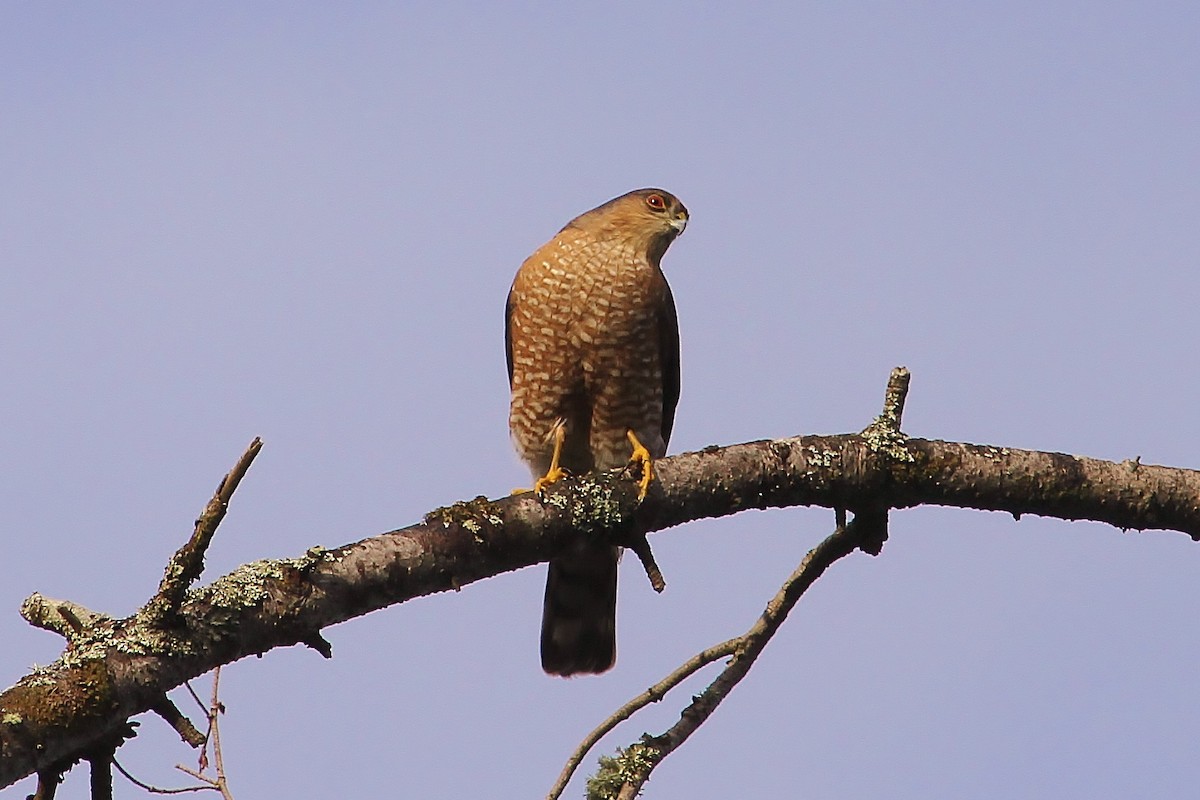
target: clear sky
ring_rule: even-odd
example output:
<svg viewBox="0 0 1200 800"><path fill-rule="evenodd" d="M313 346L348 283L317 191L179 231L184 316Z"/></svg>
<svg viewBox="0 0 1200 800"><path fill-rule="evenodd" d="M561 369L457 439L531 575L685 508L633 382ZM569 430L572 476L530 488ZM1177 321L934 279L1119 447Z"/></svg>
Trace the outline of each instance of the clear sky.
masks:
<svg viewBox="0 0 1200 800"><path fill-rule="evenodd" d="M914 375L904 423L912 435L1200 468L1200 320L1200 5L1193 3L657 3L595 4L8 4L0 13L0 506L0 686L58 655L61 642L18 618L20 600L35 590L121 616L145 601L213 488L255 434L266 442L208 556L210 579L246 561L342 544L415 522L430 508L528 482L509 444L502 332L505 294L519 262L571 217L633 187L664 186L689 205L692 224L664 259L682 320L683 386L672 451L785 435L858 431L878 412L889 368L904 363ZM654 774L649 797L961 798L1186 797L1200 784L1199 549L1184 536L943 509L896 512L882 557L852 556L822 578L745 681L703 730ZM226 763L237 798L362 796L454 798L543 796L572 747L607 713L700 649L743 631L805 552L832 528L832 513L819 509L755 513L687 526L652 539L669 588L655 596L632 558L622 565L618 666L608 676L562 681L541 675L537 647L543 567L389 609L327 631L333 661L300 647L237 663L224 673ZM171 765L194 757L155 717L119 755L142 779L177 786ZM666 727L699 683L621 728L602 751ZM61 796L85 795L82 769Z"/></svg>

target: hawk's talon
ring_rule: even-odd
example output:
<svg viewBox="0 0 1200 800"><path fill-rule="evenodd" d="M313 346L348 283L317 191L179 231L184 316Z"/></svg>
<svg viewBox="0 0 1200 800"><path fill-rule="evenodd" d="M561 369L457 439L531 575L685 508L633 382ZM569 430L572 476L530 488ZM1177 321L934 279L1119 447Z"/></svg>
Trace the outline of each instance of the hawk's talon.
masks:
<svg viewBox="0 0 1200 800"><path fill-rule="evenodd" d="M653 462L650 452L640 441L633 430L629 429L626 434L633 448L629 464L632 465L636 463L641 465L641 477L639 481L639 489L638 498L639 502L645 499L650 485L653 479Z"/></svg>
<svg viewBox="0 0 1200 800"><path fill-rule="evenodd" d="M559 467L552 465L545 475L535 481L532 491L542 499L545 489L552 485L561 479L570 475L567 471Z"/></svg>
<svg viewBox="0 0 1200 800"><path fill-rule="evenodd" d="M568 472L560 466L561 453L565 439L565 426L560 419L552 428L551 432L554 442L551 463L545 475L535 481L532 490L539 498L543 497L545 489L563 478L568 476Z"/></svg>

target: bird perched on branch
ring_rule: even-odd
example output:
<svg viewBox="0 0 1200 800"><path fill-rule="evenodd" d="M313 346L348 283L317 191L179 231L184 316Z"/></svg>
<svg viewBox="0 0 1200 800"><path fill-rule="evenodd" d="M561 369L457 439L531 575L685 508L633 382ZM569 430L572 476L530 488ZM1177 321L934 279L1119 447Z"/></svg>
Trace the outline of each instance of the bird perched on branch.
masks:
<svg viewBox="0 0 1200 800"><path fill-rule="evenodd" d="M649 188L629 192L575 218L522 264L512 284L506 307L506 349L511 392L510 429L517 452L532 472L538 493L566 474L581 474L637 462L641 467L639 496L644 497L652 479L652 461L665 455L680 389L678 324L673 298L659 263L666 250L687 225L688 211L678 199L664 190ZM549 561L541 634L541 664L548 674L566 676L607 671L615 662L615 617L618 547L579 539L570 551Z"/></svg>

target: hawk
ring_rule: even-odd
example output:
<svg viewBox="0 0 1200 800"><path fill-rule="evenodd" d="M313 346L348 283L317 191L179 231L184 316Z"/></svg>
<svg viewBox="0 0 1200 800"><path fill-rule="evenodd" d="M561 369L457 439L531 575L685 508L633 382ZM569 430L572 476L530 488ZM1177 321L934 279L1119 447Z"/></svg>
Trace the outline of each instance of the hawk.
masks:
<svg viewBox="0 0 1200 800"><path fill-rule="evenodd" d="M516 451L531 470L537 492L565 475L615 468L632 461L641 462L640 496L644 497L652 478L652 460L665 456L680 390L678 323L672 295L660 266L661 257L689 220L686 207L668 191L650 188L629 192L577 217L521 264L508 295L505 334L511 398L509 424ZM607 671L615 662L615 621L618 547L579 539L571 551L549 561L541 634L541 664L547 673L560 676Z"/></svg>

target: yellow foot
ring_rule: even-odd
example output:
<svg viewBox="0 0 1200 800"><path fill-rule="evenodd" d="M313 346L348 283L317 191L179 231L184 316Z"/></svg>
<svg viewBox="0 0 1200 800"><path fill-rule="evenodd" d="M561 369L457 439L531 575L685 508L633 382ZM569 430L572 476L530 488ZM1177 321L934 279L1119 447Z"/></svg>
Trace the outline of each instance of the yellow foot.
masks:
<svg viewBox="0 0 1200 800"><path fill-rule="evenodd" d="M544 476L535 481L532 491L541 496L545 489L569 474L559 467L552 466Z"/></svg>
<svg viewBox="0 0 1200 800"><path fill-rule="evenodd" d="M570 473L560 467L559 469L548 471L547 474L536 480L533 488L525 487L518 487L511 490L509 495L517 495L535 492L540 496L544 489L553 484L564 477L568 477Z"/></svg>
<svg viewBox="0 0 1200 800"><path fill-rule="evenodd" d="M545 489L569 474L560 465L560 459L565 437L565 425L560 421L553 426L551 432L554 442L551 463L545 475L535 481L532 491L541 497Z"/></svg>
<svg viewBox="0 0 1200 800"><path fill-rule="evenodd" d="M641 477L639 481L639 487L638 500L643 500L647 494L649 486L653 479L652 457L647 448L641 443L632 429L627 431L627 436L633 448L630 460L630 465L637 463L641 465Z"/></svg>

